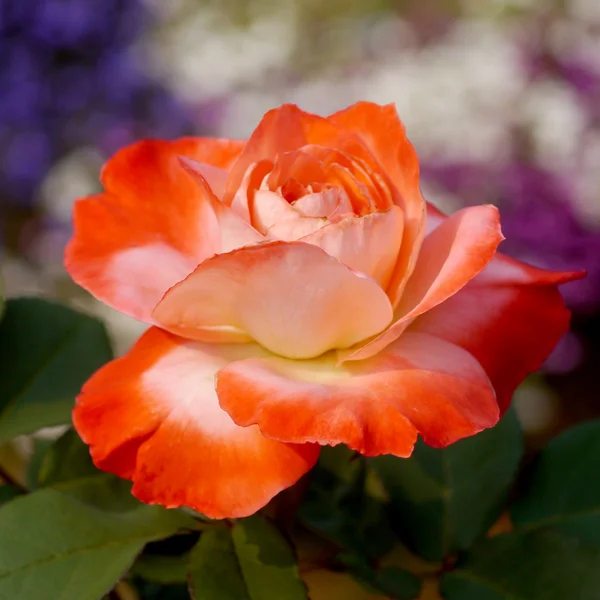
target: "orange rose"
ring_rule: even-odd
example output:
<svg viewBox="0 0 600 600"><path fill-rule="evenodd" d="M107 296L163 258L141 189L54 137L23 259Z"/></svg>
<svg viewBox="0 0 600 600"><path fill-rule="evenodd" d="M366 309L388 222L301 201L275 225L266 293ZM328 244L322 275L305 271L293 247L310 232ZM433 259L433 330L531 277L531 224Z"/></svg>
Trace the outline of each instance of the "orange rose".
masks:
<svg viewBox="0 0 600 600"><path fill-rule="evenodd" d="M487 205L464 209L447 218L425 203L419 189L418 160L393 107L359 103L324 119L287 105L267 113L247 142L196 138L173 141L144 141L120 151L102 171L105 193L78 201L75 210L75 234L66 251L66 266L74 280L108 305L152 325L127 355L104 366L84 387L74 411L74 423L98 467L134 481L133 493L141 500L171 507L185 505L212 517L241 517L255 512L314 465L321 445L345 444L366 455L409 456L419 433L429 445L441 447L495 425L516 387L528 372L537 369L567 328L569 317L556 286L582 274L540 271L495 253L502 238L497 208Z"/></svg>

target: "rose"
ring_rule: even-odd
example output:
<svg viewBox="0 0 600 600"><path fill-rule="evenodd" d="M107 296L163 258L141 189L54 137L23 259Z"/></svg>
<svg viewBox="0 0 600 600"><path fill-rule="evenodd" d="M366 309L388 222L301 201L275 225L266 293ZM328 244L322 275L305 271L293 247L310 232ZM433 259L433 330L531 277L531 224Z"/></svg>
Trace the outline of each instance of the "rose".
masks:
<svg viewBox="0 0 600 600"><path fill-rule="evenodd" d="M409 456L419 433L429 445L441 447L494 425L508 405L512 392L528 372L537 369L568 326L568 315L556 286L582 274L543 272L495 253L501 237L498 211L492 206L469 207L447 218L425 202L419 190L417 158L393 107L360 103L324 119L288 105L267 113L247 142L199 138L174 141L144 141L120 151L103 169L104 193L77 201L74 216L75 232L66 252L66 265L73 279L105 303L152 325L127 355L104 366L84 387L74 410L74 423L98 467L134 481L133 492L140 500L172 507L184 504L212 517L241 517L255 512L314 465L321 445L345 444L363 454Z"/></svg>

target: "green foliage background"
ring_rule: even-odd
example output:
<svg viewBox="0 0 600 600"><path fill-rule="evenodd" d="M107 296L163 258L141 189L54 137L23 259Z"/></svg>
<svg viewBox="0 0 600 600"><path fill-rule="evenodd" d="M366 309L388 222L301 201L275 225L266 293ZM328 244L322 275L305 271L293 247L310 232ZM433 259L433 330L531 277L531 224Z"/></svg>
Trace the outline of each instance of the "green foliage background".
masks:
<svg viewBox="0 0 600 600"><path fill-rule="evenodd" d="M245 519L215 522L189 511L143 505L131 496L129 483L94 468L88 450L69 425L73 399L85 379L112 356L106 333L99 321L57 304L38 299L24 298L6 301L0 323L0 437L0 466L4 482L0 487L0 600L100 600L104 598L128 600L295 600L329 598L443 598L455 600L600 600L600 421L591 421L564 431L537 454L526 454L518 420L511 409L497 427L438 451L419 442L411 459L359 457L345 447L325 448L316 469L298 484L301 502L290 491L282 493L258 515ZM7 449L24 434L63 424L63 434L36 438L28 459L15 466Z"/></svg>

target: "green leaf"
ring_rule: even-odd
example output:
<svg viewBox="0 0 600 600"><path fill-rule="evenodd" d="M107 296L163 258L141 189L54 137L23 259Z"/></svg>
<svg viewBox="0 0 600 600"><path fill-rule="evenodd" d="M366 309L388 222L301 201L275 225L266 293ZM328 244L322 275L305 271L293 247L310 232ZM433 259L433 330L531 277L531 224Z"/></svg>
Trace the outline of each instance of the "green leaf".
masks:
<svg viewBox="0 0 600 600"><path fill-rule="evenodd" d="M99 470L92 463L88 447L81 441L75 430L70 429L51 445L40 461L40 467L36 477L36 486L40 488L53 488L80 501L103 510L119 512L128 511L144 506L131 493L131 482ZM189 523L194 523L190 517L186 517Z"/></svg>
<svg viewBox="0 0 600 600"><path fill-rule="evenodd" d="M600 421L594 421L571 428L551 441L541 454L528 475L527 487L521 496L510 508L511 516L516 527L534 528L550 526L554 529L573 536L592 544L600 550Z"/></svg>
<svg viewBox="0 0 600 600"><path fill-rule="evenodd" d="M441 561L447 554L466 549L496 521L504 506L518 468L523 450L522 434L514 412L510 410L497 426L454 444L444 449L434 449L419 441L410 460L387 456L371 459L371 464L381 479L390 497L396 519L395 524L403 540L412 550L429 560Z"/></svg>
<svg viewBox="0 0 600 600"><path fill-rule="evenodd" d="M5 484L0 484L0 505L1 505L9 501L18 496L20 492L12 486Z"/></svg>
<svg viewBox="0 0 600 600"><path fill-rule="evenodd" d="M252 600L245 583L231 534L228 529L215 529L206 531L192 551L191 555L189 579L190 583L190 591L194 600Z"/></svg>
<svg viewBox="0 0 600 600"><path fill-rule="evenodd" d="M376 560L388 552L396 541L390 526L387 508L384 503L367 493L369 471L366 462L363 458L356 458L355 453L342 445L334 447L323 447L318 465L312 472L311 485L297 516L305 526L327 539L367 560Z"/></svg>
<svg viewBox="0 0 600 600"><path fill-rule="evenodd" d="M234 522L232 529L220 528L210 529L203 533L198 543L192 551L189 580L191 593L195 600L304 600L308 598L305 586L300 578L294 554L288 544L275 527L263 518L256 516Z"/></svg>
<svg viewBox="0 0 600 600"><path fill-rule="evenodd" d="M65 599L96 600L111 589L127 570L147 542L164 538L189 525L189 518L178 511L168 511L159 507L132 503L129 510L124 510L124 504L119 505L120 511L113 511L86 503L101 487L86 491L87 482L70 483L69 492L56 488L45 488L15 499L0 507L0 600L12 600L19 598L30 600Z"/></svg>
<svg viewBox="0 0 600 600"><path fill-rule="evenodd" d="M532 532L514 532L483 541L472 549L464 563L457 569L442 578L441 592L445 600L600 600L600 551L577 540L567 538L552 531L539 530Z"/></svg>
<svg viewBox="0 0 600 600"><path fill-rule="evenodd" d="M2 386L0 393L0 442L7 441L18 435L30 433L40 428L69 423L74 399L83 384L92 373L112 358L109 340L101 322L63 306L34 298L7 300L4 318L0 322L0 379Z"/></svg>
<svg viewBox="0 0 600 600"><path fill-rule="evenodd" d="M421 591L421 581L414 575L404 570L397 567L390 566L380 569L377 573L374 583L376 588L392 598L402 600L407 600L418 597Z"/></svg>
<svg viewBox="0 0 600 600"><path fill-rule="evenodd" d="M36 485L44 487L102 473L93 465L88 447L83 443L74 429L69 429L45 451L39 462L39 467L36 477Z"/></svg>
<svg viewBox="0 0 600 600"><path fill-rule="evenodd" d="M141 599L146 600L189 600L190 597L187 584L162 585L142 580L135 580L135 586L139 593Z"/></svg>
<svg viewBox="0 0 600 600"><path fill-rule="evenodd" d="M132 574L140 577L148 581L163 584L187 583L188 565L191 555L187 553L180 556L148 555L142 555L136 562L132 570Z"/></svg>
<svg viewBox="0 0 600 600"><path fill-rule="evenodd" d="M54 444L54 440L44 438L32 437L33 447L26 469L26 488L30 491L34 490L39 486L38 477L41 465L45 455Z"/></svg>
<svg viewBox="0 0 600 600"><path fill-rule="evenodd" d="M5 307L5 302L3 294L3 284L1 276L0 279L0 321L2 318L4 313Z"/></svg>
<svg viewBox="0 0 600 600"><path fill-rule="evenodd" d="M422 585L420 580L412 574L398 567L391 566L376 570L363 562L356 555L340 554L337 558L348 570L353 577L370 591L374 593L384 594L390 598L400 600L411 600L419 596Z"/></svg>

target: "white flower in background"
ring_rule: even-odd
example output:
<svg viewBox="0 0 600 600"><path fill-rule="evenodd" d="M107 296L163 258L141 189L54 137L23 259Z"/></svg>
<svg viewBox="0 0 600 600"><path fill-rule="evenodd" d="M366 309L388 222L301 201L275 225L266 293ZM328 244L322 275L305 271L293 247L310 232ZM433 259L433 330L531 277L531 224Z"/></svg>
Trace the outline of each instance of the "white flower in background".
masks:
<svg viewBox="0 0 600 600"><path fill-rule="evenodd" d="M553 80L543 80L532 84L527 88L518 112L520 122L525 125L532 134L534 155L542 165L552 170L562 172L568 172L573 169L577 151L586 125L586 119L581 107L576 93L569 87L563 83Z"/></svg>
<svg viewBox="0 0 600 600"><path fill-rule="evenodd" d="M564 4L570 15L575 18L584 22L595 23L600 23L600 3L596 0L570 0Z"/></svg>
<svg viewBox="0 0 600 600"><path fill-rule="evenodd" d="M53 287L53 282L45 273L41 273L34 269L23 259L4 253L0 262L0 278L2 282L2 295L7 298L21 296L45 296L52 295Z"/></svg>
<svg viewBox="0 0 600 600"><path fill-rule="evenodd" d="M532 10L543 7L547 0L487 0L485 3L480 0L461 0L462 7L468 14L473 15L492 17L496 16L501 17L508 10L514 9L525 10Z"/></svg>
<svg viewBox="0 0 600 600"><path fill-rule="evenodd" d="M178 16L188 10L192 10L197 4L196 0L170 0L166 2L163 0L142 0L143 2L156 17L161 20L167 20Z"/></svg>
<svg viewBox="0 0 600 600"><path fill-rule="evenodd" d="M514 106L526 83L511 29L500 29L498 24L475 21L468 21L457 26L444 42L421 50L407 49L362 68L357 75L349 77L327 71L296 86L279 89L266 88L260 81L232 96L227 116L223 121L223 135L245 136L248 123L253 122L268 108L284 102L294 102L306 110L327 114L362 99L382 103L395 103L412 139L421 153L448 158L487 160L496 159L508 150Z"/></svg>
<svg viewBox="0 0 600 600"><path fill-rule="evenodd" d="M550 388L536 379L531 379L525 381L515 392L513 398L513 403L521 426L526 433L531 434L540 433L546 431L557 422L560 416L559 411L560 404L559 400Z"/></svg>
<svg viewBox="0 0 600 600"><path fill-rule="evenodd" d="M98 175L104 160L96 149L83 147L69 154L53 166L41 186L41 192L42 208L47 215L60 222L67 223L71 222L73 205L76 199L89 195L98 188Z"/></svg>
<svg viewBox="0 0 600 600"><path fill-rule="evenodd" d="M525 79L511 30L486 21L469 20L459 23L442 43L430 46L417 53L404 53L390 60L379 68L365 83L364 89L367 99L379 102L395 102L411 136L421 152L449 158L492 160L507 151L510 133L508 125L512 116L511 107L525 85Z"/></svg>
<svg viewBox="0 0 600 600"><path fill-rule="evenodd" d="M258 15L243 27L232 22L224 11L214 7L206 7L192 12L163 30L159 38L148 44L146 48L150 71L166 83L171 89L185 100L192 102L221 95L244 83L254 83L270 70L281 69L288 64L296 44L296 4L290 0L281 1L270 11Z"/></svg>
<svg viewBox="0 0 600 600"><path fill-rule="evenodd" d="M425 180L421 180L421 190L425 199L433 204L437 208L447 214L451 214L459 210L464 207L464 201L456 195L448 192L442 188Z"/></svg>

